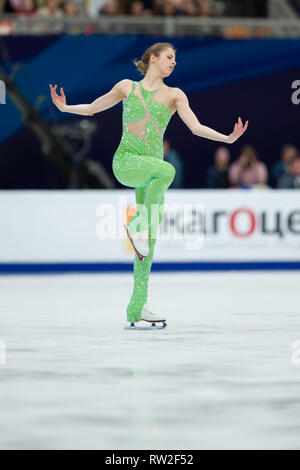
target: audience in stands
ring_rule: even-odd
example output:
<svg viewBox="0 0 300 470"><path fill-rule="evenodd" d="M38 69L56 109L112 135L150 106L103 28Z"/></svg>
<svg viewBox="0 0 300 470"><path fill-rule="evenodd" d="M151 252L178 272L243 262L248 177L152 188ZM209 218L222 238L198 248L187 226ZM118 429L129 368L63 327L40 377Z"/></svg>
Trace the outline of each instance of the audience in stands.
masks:
<svg viewBox="0 0 300 470"><path fill-rule="evenodd" d="M119 5L117 0L107 0L104 4L102 8L99 10L99 14L104 15L119 15L120 13Z"/></svg>
<svg viewBox="0 0 300 470"><path fill-rule="evenodd" d="M38 9L37 14L38 16L48 18L53 18L58 19L63 17L64 15L61 6L61 0L45 0L44 5Z"/></svg>
<svg viewBox="0 0 300 470"><path fill-rule="evenodd" d="M184 170L184 164L177 151L171 147L170 141L168 139L164 139L163 142L164 160L172 164L175 168L176 171L174 179L171 185L170 184L170 188L182 188L183 186Z"/></svg>
<svg viewBox="0 0 300 470"><path fill-rule="evenodd" d="M18 15L35 15L37 11L36 6L35 0L21 0L20 6L15 10L15 14Z"/></svg>
<svg viewBox="0 0 300 470"><path fill-rule="evenodd" d="M229 169L230 153L227 147L219 147L216 151L214 155L214 162L213 166L209 167L206 174L206 188L211 189L226 189L230 187L229 178Z"/></svg>
<svg viewBox="0 0 300 470"><path fill-rule="evenodd" d="M225 16L235 11L239 15L263 16L266 2L262 1L250 0L243 2L236 0L229 2L223 0L224 10L215 7L223 1L209 0L0 0L0 13L14 13L18 15L35 15L48 18L60 19L67 17L75 17L81 14L96 18L100 15L131 15L135 16L158 15L210 17L224 11ZM266 165L260 161L254 148L250 146L244 146L237 161L230 166L230 153L226 147L219 147L216 151L214 157L214 163L206 172L206 188L220 188L237 187L248 188L258 186L266 186L268 182L268 171ZM296 188L300 189L300 153L294 145L288 144L281 148L281 159L275 163L270 172L270 183L273 188L288 189ZM183 187L183 163L177 151L172 149L169 141L164 138L164 158L175 166L176 174L171 187L178 188ZM294 0L294 3L300 4L300 0ZM259 9L255 7L259 4Z"/></svg>
<svg viewBox="0 0 300 470"><path fill-rule="evenodd" d="M287 171L283 172L279 178L278 179L276 187L279 189L300 189L300 157L298 156L294 158L293 158L287 166Z"/></svg>
<svg viewBox="0 0 300 470"><path fill-rule="evenodd" d="M129 0L72 0L65 2L61 0L49 4L49 0L34 0L36 10L43 16L52 16L57 17L62 15L56 11L63 13L64 12L69 16L74 16L76 11L91 17L96 17L103 14L108 15L119 15L123 14L139 16L160 15L166 15L209 16L213 16L212 0L137 0L133 1ZM0 0L0 12L11 13L24 11L26 15L30 8L24 6L23 0ZM69 6L72 2L76 6ZM58 2L58 6L53 5Z"/></svg>
<svg viewBox="0 0 300 470"><path fill-rule="evenodd" d="M137 16L162 15L179 15L205 17L217 16L224 13L227 16L237 16L235 14L255 16L262 16L261 12L267 0L246 0L247 7L240 5L246 3L239 0L203 0L102 0L74 0L66 1L60 0L58 10L62 12L68 12L67 16L74 16L76 8L71 6L65 7L65 4L71 2L76 4L78 13L92 17L96 17L103 14L108 15L133 15ZM22 0L0 0L0 12L10 13L23 9ZM56 17L58 15L48 12L53 10L47 4L47 0L35 0L36 10L42 9L43 15Z"/></svg>
<svg viewBox="0 0 300 470"><path fill-rule="evenodd" d="M137 1L133 1L130 6L130 14L134 16L143 16L145 11L144 5L142 1L136 0Z"/></svg>
<svg viewBox="0 0 300 470"><path fill-rule="evenodd" d="M289 174L289 166L293 159L299 156L299 151L293 144L287 144L282 147L281 152L281 159L275 163L271 170L271 183L272 187L278 187L278 183L281 176L285 174Z"/></svg>
<svg viewBox="0 0 300 470"><path fill-rule="evenodd" d="M231 187L240 188L249 188L257 186L266 186L268 179L268 170L266 166L263 162L259 161L258 156L254 148L254 147L247 145L243 147L238 160L231 165L229 171L229 179Z"/></svg>
<svg viewBox="0 0 300 470"><path fill-rule="evenodd" d="M74 1L70 0L66 1L65 1L63 5L63 10L66 16L69 17L74 17L78 16L80 12L78 8L78 6Z"/></svg>

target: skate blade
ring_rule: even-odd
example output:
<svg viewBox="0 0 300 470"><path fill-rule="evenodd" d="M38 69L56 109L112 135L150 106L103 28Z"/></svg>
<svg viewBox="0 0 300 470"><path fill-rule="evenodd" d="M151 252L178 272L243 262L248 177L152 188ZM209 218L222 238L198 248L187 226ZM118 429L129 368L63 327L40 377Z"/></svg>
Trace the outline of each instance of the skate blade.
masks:
<svg viewBox="0 0 300 470"><path fill-rule="evenodd" d="M127 233L127 235L134 250L140 261L143 261L144 257L145 256L143 256L137 251L135 247L132 239L130 235L126 225L124 223L124 227Z"/></svg>
<svg viewBox="0 0 300 470"><path fill-rule="evenodd" d="M163 329L167 327L167 325L164 321L162 325L158 325L157 323L152 323L151 326L138 326L133 323L129 324L131 325L129 326L124 327L124 329L129 330L152 330Z"/></svg>

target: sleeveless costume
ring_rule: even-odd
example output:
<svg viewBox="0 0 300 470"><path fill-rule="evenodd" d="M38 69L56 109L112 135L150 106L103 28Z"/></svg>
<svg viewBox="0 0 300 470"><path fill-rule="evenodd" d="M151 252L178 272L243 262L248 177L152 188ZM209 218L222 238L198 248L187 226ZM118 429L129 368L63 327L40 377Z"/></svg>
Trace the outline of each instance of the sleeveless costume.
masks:
<svg viewBox="0 0 300 470"><path fill-rule="evenodd" d="M123 185L135 188L137 208L137 213L127 225L132 234L149 228L149 255L141 262L135 254L134 265L134 289L127 310L127 318L129 322L137 322L141 320L141 312L144 305L147 301L149 276L151 268L158 227L162 219L164 200L164 193L173 181L175 174L174 166L163 160L163 135L172 115L168 106L163 103L163 97L162 88L151 91L144 89L142 83L133 81L131 91L123 106L123 130L120 143L114 155L112 164L113 172L117 180Z"/></svg>

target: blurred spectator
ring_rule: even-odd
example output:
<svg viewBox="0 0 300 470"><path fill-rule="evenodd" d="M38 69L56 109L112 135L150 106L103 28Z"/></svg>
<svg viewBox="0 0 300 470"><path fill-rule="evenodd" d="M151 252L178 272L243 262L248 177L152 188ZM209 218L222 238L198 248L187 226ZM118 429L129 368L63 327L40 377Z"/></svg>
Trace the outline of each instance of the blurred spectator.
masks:
<svg viewBox="0 0 300 470"><path fill-rule="evenodd" d="M153 8L152 6L155 15L160 15L162 14L163 2L165 0L153 0Z"/></svg>
<svg viewBox="0 0 300 470"><path fill-rule="evenodd" d="M106 0L88 0L87 4L86 5L86 11L88 16L91 17L96 17L100 14L99 13L105 4L106 2Z"/></svg>
<svg viewBox="0 0 300 470"><path fill-rule="evenodd" d="M155 15L167 15L172 16L176 15L197 16L203 16L207 17L209 16L213 16L212 5L211 0L153 0L153 9Z"/></svg>
<svg viewBox="0 0 300 470"><path fill-rule="evenodd" d="M181 3L181 7L182 11L178 13L180 14L188 16L195 16L197 13L197 9L194 0L186 0Z"/></svg>
<svg viewBox="0 0 300 470"><path fill-rule="evenodd" d="M143 1L136 0L132 2L130 6L130 14L136 16L143 16L144 12L144 6L142 2Z"/></svg>
<svg viewBox="0 0 300 470"><path fill-rule="evenodd" d="M167 16L171 16L176 14L176 6L173 0L164 0L162 7L161 14Z"/></svg>
<svg viewBox="0 0 300 470"><path fill-rule="evenodd" d="M39 8L37 12L38 15L42 17L57 18L62 18L64 15L62 10L60 7L61 1L59 0L45 0L45 5Z"/></svg>
<svg viewBox="0 0 300 470"><path fill-rule="evenodd" d="M203 17L209 17L213 16L213 14L211 0L197 0L196 3L196 5L197 15Z"/></svg>
<svg viewBox="0 0 300 470"><path fill-rule="evenodd" d="M230 155L229 150L225 147L219 147L216 151L214 157L214 165L210 167L207 171L206 176L206 187L210 189L226 189L230 187L229 178L229 167Z"/></svg>
<svg viewBox="0 0 300 470"><path fill-rule="evenodd" d="M132 4L136 2L135 1L129 0L118 0L120 13L123 14L129 14L140 15L139 10L140 12L141 6L136 6L132 7ZM142 11L143 9L142 15L152 15L153 13L153 0L141 0L137 3L141 3L143 7Z"/></svg>
<svg viewBox="0 0 300 470"><path fill-rule="evenodd" d="M35 0L22 0L20 7L21 8L16 9L15 14L18 15L35 15L37 11L36 9Z"/></svg>
<svg viewBox="0 0 300 470"><path fill-rule="evenodd" d="M100 14L103 15L118 15L120 14L118 2L115 0L107 0L102 8L101 7Z"/></svg>
<svg viewBox="0 0 300 470"><path fill-rule="evenodd" d="M257 185L263 186L267 186L268 175L268 171L266 165L262 162L258 160L257 154L255 150L252 146L248 145L243 147L240 155L237 161L233 163L230 167L229 172L229 177L230 183L233 187L250 188Z"/></svg>
<svg viewBox="0 0 300 470"><path fill-rule="evenodd" d="M176 0L153 0L152 4L153 14L157 15L161 15L172 16L179 14L177 13L182 13L182 12L181 8L179 12L178 11L178 4L180 4L180 1Z"/></svg>
<svg viewBox="0 0 300 470"><path fill-rule="evenodd" d="M179 7L181 2L177 0L153 0L153 4L152 8L155 15L164 15L173 16L179 13L181 14L183 10Z"/></svg>
<svg viewBox="0 0 300 470"><path fill-rule="evenodd" d="M164 159L175 167L176 173L173 181L171 185L170 184L170 188L182 188L183 184L183 180L184 166L179 154L175 149L171 149L170 141L168 139L164 139L163 142Z"/></svg>
<svg viewBox="0 0 300 470"><path fill-rule="evenodd" d="M79 6L76 0L68 0L64 2L63 6L63 10L65 18L66 20L70 19L75 18L84 13L82 2ZM75 23L66 21L64 24L64 33L76 35L82 34L82 29L80 25Z"/></svg>
<svg viewBox="0 0 300 470"><path fill-rule="evenodd" d="M279 189L300 189L300 157L294 157L288 165L288 170L281 174L281 175L278 180L277 187Z"/></svg>
<svg viewBox="0 0 300 470"><path fill-rule="evenodd" d="M77 4L73 1L69 0L64 3L63 8L64 12L67 17L74 17L79 15L79 12Z"/></svg>
<svg viewBox="0 0 300 470"><path fill-rule="evenodd" d="M275 163L271 170L271 179L272 187L277 187L279 179L283 174L289 174L289 165L293 159L299 156L299 151L295 146L290 144L285 144L281 149L281 159Z"/></svg>

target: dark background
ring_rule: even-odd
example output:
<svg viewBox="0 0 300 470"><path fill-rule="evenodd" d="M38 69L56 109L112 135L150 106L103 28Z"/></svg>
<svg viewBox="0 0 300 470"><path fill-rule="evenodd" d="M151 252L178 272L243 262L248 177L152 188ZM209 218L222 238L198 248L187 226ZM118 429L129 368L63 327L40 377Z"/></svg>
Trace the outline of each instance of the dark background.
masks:
<svg viewBox="0 0 300 470"><path fill-rule="evenodd" d="M171 42L177 49L177 65L172 75L164 81L167 85L181 88L188 96L191 107L201 123L225 134L231 133L238 116L250 121L248 131L234 144L228 146L232 156L232 161L236 159L242 146L249 143L255 147L261 160L270 168L280 156L280 148L287 142L299 146L299 107L291 102L292 89L291 85L294 80L300 79L300 39L261 39L231 40L219 38L162 38L158 37L101 35L89 37L85 36L2 37L0 41L0 66L13 78L15 84L31 105L36 107L45 121L56 126L72 124L85 117L59 112L51 102L49 90L49 83L64 87L68 104L88 103L110 90L113 85L123 78L138 80L143 78L132 63L133 58L140 58L147 47L156 42ZM51 162L43 157L39 140L29 129L24 127L20 112L7 95L7 103L0 106L1 125L0 134L0 189L41 189L50 187ZM223 144L194 136L176 114L171 120L165 134L184 161L185 167L184 188L204 188L205 171L212 162L214 151ZM122 186L114 178L111 167L113 155L120 141L122 129L122 109L121 104L88 118L97 124L97 128L88 157L102 163L115 182L117 188ZM67 187L63 177L60 182L60 188ZM74 146L80 148L80 141L72 141Z"/></svg>

